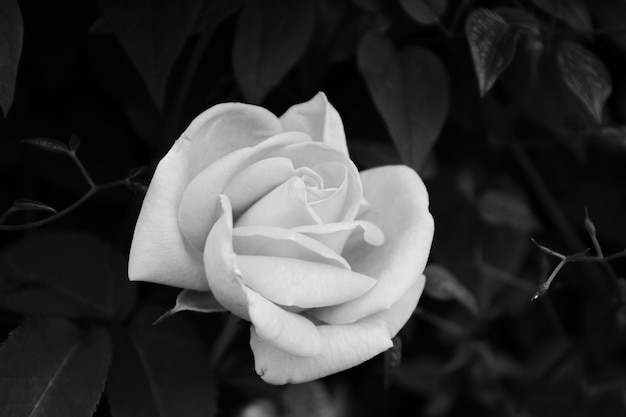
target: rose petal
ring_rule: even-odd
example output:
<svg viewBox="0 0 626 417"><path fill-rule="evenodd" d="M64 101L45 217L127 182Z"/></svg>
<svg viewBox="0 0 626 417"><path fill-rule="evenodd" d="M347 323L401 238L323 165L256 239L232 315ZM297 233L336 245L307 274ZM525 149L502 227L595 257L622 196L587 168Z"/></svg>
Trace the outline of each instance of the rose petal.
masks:
<svg viewBox="0 0 626 417"><path fill-rule="evenodd" d="M388 309L377 313L362 320L368 320L375 321L379 320L385 322L391 338L396 336L412 315L417 305L423 291L425 283L425 276L421 275L414 280L414 283L405 294Z"/></svg>
<svg viewBox="0 0 626 417"><path fill-rule="evenodd" d="M342 121L336 109L329 103L325 94L320 92L308 102L295 105L288 109L280 118L281 123L286 131L290 130L306 132L316 141L327 143L341 151L347 155L348 151L346 143L346 139Z"/></svg>
<svg viewBox="0 0 626 417"><path fill-rule="evenodd" d="M292 161L295 167L314 167L321 164L339 163L347 168L347 186L345 201L341 211L342 215L339 221L352 221L358 212L363 194L361 179L357 168L347 155L336 149L324 143L308 142L306 143L298 143L282 147L272 152L270 156L280 157L284 157ZM323 185L327 187L332 187L332 183Z"/></svg>
<svg viewBox="0 0 626 417"><path fill-rule="evenodd" d="M300 357L288 354L276 348L259 337L254 328L251 329L250 345L253 351L256 371L264 381L273 384L300 383L314 380L355 366L392 347L391 338L384 322L379 320L360 322L348 325L327 325L317 326L321 339L321 354L311 357Z"/></svg>
<svg viewBox="0 0 626 417"><path fill-rule="evenodd" d="M220 195L221 215L212 228L207 238L203 259L209 286L218 302L234 314L249 321L246 297L240 284L242 274L237 265L236 258L232 246L232 210L229 200L225 195Z"/></svg>
<svg viewBox="0 0 626 417"><path fill-rule="evenodd" d="M221 103L210 108L195 118L180 137L188 140L192 143L188 153L190 173L192 178L214 162L226 155L243 148L255 146L270 137L283 131L281 123L277 117L265 108L241 103Z"/></svg>
<svg viewBox="0 0 626 417"><path fill-rule="evenodd" d="M404 166L386 166L361 172L365 193L365 197L372 207L363 214L363 219L371 221L381 227L385 237L385 244L378 246L348 243L342 254L354 270L377 279L377 285L362 297L340 305L315 310L315 316L328 323L350 323L377 312L389 309L414 283L416 278L422 274L430 251L434 229L433 219L428 210L428 195L422 181L412 169Z"/></svg>
<svg viewBox="0 0 626 417"><path fill-rule="evenodd" d="M233 244L235 253L239 255L250 255L280 257L300 259L312 262L322 263L350 270L348 263L339 255L323 244L314 239L287 229L272 227L251 226L247 227L238 227L233 230Z"/></svg>
<svg viewBox="0 0 626 417"><path fill-rule="evenodd" d="M383 244L384 240L384 234L377 225L371 222L360 220L356 221L337 223L331 223L316 225L295 227L290 230L310 237L327 246L336 253L342 253L345 244L352 235L354 239L360 239L360 242L364 242L376 246Z"/></svg>
<svg viewBox="0 0 626 417"><path fill-rule="evenodd" d="M279 185L295 174L295 169L290 161L285 158L267 158L254 163L246 167L229 181L224 188L223 193L228 196L233 208L234 213L242 212L247 209L258 200Z"/></svg>
<svg viewBox="0 0 626 417"><path fill-rule="evenodd" d="M136 225L130 251L128 273L130 280L148 281L177 287L200 290L208 290L200 252L186 242L178 227L178 208L185 188L189 180L187 170L188 156L191 142L179 139L159 163L145 197Z"/></svg>
<svg viewBox="0 0 626 417"><path fill-rule="evenodd" d="M318 355L321 351L321 338L316 326L309 320L297 314L286 311L266 299L251 289L243 286L243 290L247 298L249 315L256 333L263 341L288 354L303 357Z"/></svg>
<svg viewBox="0 0 626 417"><path fill-rule="evenodd" d="M281 305L308 308L339 304L358 297L374 286L375 280L367 276L325 264L290 258L282 258L263 256L237 255L237 264L240 269L243 280L247 285L267 299Z"/></svg>
<svg viewBox="0 0 626 417"><path fill-rule="evenodd" d="M425 280L422 274L403 296L387 310L375 314L352 324L317 326L323 343L319 356L307 358L286 354L258 337L252 328L250 343L254 354L256 371L266 382L274 384L299 383L317 379L355 366L381 353L392 346L391 338L395 336L411 316L423 291Z"/></svg>
<svg viewBox="0 0 626 417"><path fill-rule="evenodd" d="M287 228L302 225L318 224L322 222L318 215L306 203L306 186L303 180L298 177L292 177L273 190L257 202L240 216L236 223L236 227L251 226L270 226Z"/></svg>
<svg viewBox="0 0 626 417"><path fill-rule="evenodd" d="M343 220L342 212L346 205L346 201L348 189L347 178L347 169L344 165L333 163L331 164L325 164L314 168L325 180L327 186L335 187L330 195L325 196L321 194L317 197L321 197L312 202L308 199L309 205L319 216L324 223L329 223ZM337 171L342 172L339 175Z"/></svg>
<svg viewBox="0 0 626 417"><path fill-rule="evenodd" d="M178 212L178 223L183 234L190 243L199 250L203 249L209 231L220 213L218 201L221 193L232 176L239 172L245 167L270 156L268 154L289 144L311 141L310 137L302 133L288 132L273 136L254 147L242 148L227 155L210 165L190 181L183 194Z"/></svg>

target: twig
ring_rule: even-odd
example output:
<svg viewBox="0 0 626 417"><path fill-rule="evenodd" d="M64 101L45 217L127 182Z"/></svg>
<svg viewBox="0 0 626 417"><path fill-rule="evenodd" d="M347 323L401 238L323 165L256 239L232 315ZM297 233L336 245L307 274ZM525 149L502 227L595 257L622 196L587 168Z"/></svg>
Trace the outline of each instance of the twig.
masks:
<svg viewBox="0 0 626 417"><path fill-rule="evenodd" d="M615 283L618 278L608 263L611 260L623 257L626 257L626 249L607 256L603 255L601 250L598 250L599 254L591 256L586 256L589 250L589 248L581 252L567 256L557 252L539 244L533 239L531 239L540 249L550 255L561 259L546 281L541 286L531 299L532 302L537 299L547 291L560 270L565 264L578 262L599 263L603 264L612 273L611 282ZM599 248L599 244L596 239L594 245Z"/></svg>
<svg viewBox="0 0 626 417"><path fill-rule="evenodd" d="M76 154L75 149L63 153L72 159L79 169L83 177L89 185L89 190L82 196L72 204L48 217L37 221L22 224L12 225L6 225L2 224L10 215L16 211L13 207L9 208L0 218L0 231L13 231L26 230L47 224L60 218L72 211L78 207L95 194L101 191L120 186L125 186L132 187L132 183L135 178L141 174L142 169L135 169L126 178L103 184L96 184Z"/></svg>
<svg viewBox="0 0 626 417"><path fill-rule="evenodd" d="M543 204L552 223L556 228L568 246L568 250L572 252L578 251L586 246L563 214L557 202L543 180L543 179L529 159L522 147L518 145L513 145L510 149L523 174L531 186L529 188ZM586 272L597 281L602 280L597 272L592 268L586 268ZM608 285L613 287L614 283L611 275L605 269L605 274L600 274L609 281ZM611 259L614 259L615 255L611 255Z"/></svg>
<svg viewBox="0 0 626 417"><path fill-rule="evenodd" d="M64 209L44 219L29 223L14 225L6 225L0 224L0 231L14 231L25 230L38 227L47 224L56 220L72 211L78 207L92 196L98 192L111 188L128 185L128 179L125 179L99 185L95 185L80 198ZM5 216L2 216L2 221L5 221Z"/></svg>

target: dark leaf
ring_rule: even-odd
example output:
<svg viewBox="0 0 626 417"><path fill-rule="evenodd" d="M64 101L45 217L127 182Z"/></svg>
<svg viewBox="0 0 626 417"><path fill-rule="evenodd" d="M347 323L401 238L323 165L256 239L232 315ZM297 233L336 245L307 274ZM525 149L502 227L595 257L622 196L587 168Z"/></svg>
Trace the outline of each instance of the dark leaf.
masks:
<svg viewBox="0 0 626 417"><path fill-rule="evenodd" d="M216 414L216 396L208 358L194 329L175 316L170 320L154 326L136 327L119 334L115 342L115 352L107 386L107 394L113 417L180 417L210 417Z"/></svg>
<svg viewBox="0 0 626 417"><path fill-rule="evenodd" d="M353 4L354 3L363 9L370 12L379 12L383 6L380 4L380 0L352 0Z"/></svg>
<svg viewBox="0 0 626 417"><path fill-rule="evenodd" d="M421 24L428 25L438 23L447 6L447 0L400 0L400 3L406 12L412 19Z"/></svg>
<svg viewBox="0 0 626 417"><path fill-rule="evenodd" d="M602 119L602 112L604 105L612 90L612 85L609 73L603 62L587 49L577 44L565 42L557 53L557 61L564 81L567 86L581 102L599 124Z"/></svg>
<svg viewBox="0 0 626 417"><path fill-rule="evenodd" d="M71 318L101 318L109 319L125 317L134 303L135 287L127 280L126 263L123 256L102 242L90 235L76 232L49 232L29 235L7 247L0 256L0 307L24 314L48 314Z"/></svg>
<svg viewBox="0 0 626 417"><path fill-rule="evenodd" d="M615 43L624 51L626 51L626 34L622 29L626 20L626 2L619 0L595 0L588 3L588 7L590 8L593 15L598 24L598 28L615 32L607 36Z"/></svg>
<svg viewBox="0 0 626 417"><path fill-rule="evenodd" d="M427 295L440 300L456 300L470 311L474 313L478 313L478 306L475 298L471 292L461 284L459 280L455 277L445 268L439 265L429 265L424 272L426 276L426 283L424 291Z"/></svg>
<svg viewBox="0 0 626 417"><path fill-rule="evenodd" d="M155 0L100 0L99 4L106 24L114 34L142 77L152 98L159 109L163 109L164 105L167 82L171 69L192 32L203 4L202 0L191 0L182 2Z"/></svg>
<svg viewBox="0 0 626 417"><path fill-rule="evenodd" d="M76 152L80 146L81 142L80 138L76 135L75 134L71 136L69 143L69 148L72 153Z"/></svg>
<svg viewBox="0 0 626 417"><path fill-rule="evenodd" d="M397 336L392 339L393 346L384 353L384 384L386 388L389 388L393 383L401 363L402 357L402 340Z"/></svg>
<svg viewBox="0 0 626 417"><path fill-rule="evenodd" d="M537 228L538 222L523 196L511 191L494 189L485 191L481 196L478 202L478 211L482 219L486 222L493 225L502 225L524 232L529 232Z"/></svg>
<svg viewBox="0 0 626 417"><path fill-rule="evenodd" d="M29 139L24 139L20 142L27 144L46 150L51 152L63 154L67 155L71 154L70 148L64 143L60 141L54 139L46 138L27 138Z"/></svg>
<svg viewBox="0 0 626 417"><path fill-rule="evenodd" d="M536 17L524 10L510 7L500 7L493 10L498 14L505 19L513 33L517 34L523 40L526 47L530 52L536 56L544 50L543 43L541 36L540 25Z"/></svg>
<svg viewBox="0 0 626 417"><path fill-rule="evenodd" d="M311 417L334 416L341 415L346 406L342 403L344 400L333 391L328 385L321 381L317 380L299 384L292 384L285 386L281 393L281 406L282 413L277 412L271 413L271 409L265 414L245 414L249 416L268 417L272 416L297 417Z"/></svg>
<svg viewBox="0 0 626 417"><path fill-rule="evenodd" d="M43 203L33 200L23 199L19 199L14 202L12 207L13 211L35 210L44 211L50 212L54 214L58 212L55 209Z"/></svg>
<svg viewBox="0 0 626 417"><path fill-rule="evenodd" d="M446 69L440 59L432 52L422 47L411 46L399 52L395 51L390 40L379 34L370 33L363 38L358 50L358 67L365 78L370 93L377 108L385 122L393 140L405 162L417 170L421 169L432 147L439 136L447 115L449 103L449 82Z"/></svg>
<svg viewBox="0 0 626 417"><path fill-rule="evenodd" d="M466 22L465 30L470 47L481 96L487 93L501 74L510 64L515 54L516 46L516 35L504 18L497 13L486 9L476 9L471 13Z"/></svg>
<svg viewBox="0 0 626 417"><path fill-rule="evenodd" d="M184 311L189 311L205 313L211 313L227 311L215 298L210 291L199 291L186 289L181 291L177 297L175 306L156 320L158 322L177 313Z"/></svg>
<svg viewBox="0 0 626 417"><path fill-rule="evenodd" d="M250 103L260 103L266 95L288 72L300 59L308 45L313 33L315 11L313 2L306 0L250 0L242 11L237 24L233 54L234 74L245 97Z"/></svg>
<svg viewBox="0 0 626 417"><path fill-rule="evenodd" d="M87 332L81 332L78 327L65 320L52 318L33 318L22 323L5 342L0 350L0 415L8 417L16 416L47 417L91 416L102 394L111 357L111 344L108 332L102 328Z"/></svg>
<svg viewBox="0 0 626 417"><path fill-rule="evenodd" d="M420 395L426 394L433 395L438 392L445 392L446 390L442 388L441 383L443 379L443 374L444 365L439 358L435 357L420 356L419 359L405 360L402 365L398 370L396 379L399 386L408 391Z"/></svg>
<svg viewBox="0 0 626 417"><path fill-rule="evenodd" d="M5 116L9 110L13 101L18 66L22 50L23 36L23 24L19 6L16 0L1 0L0 5L0 104Z"/></svg>
<svg viewBox="0 0 626 417"><path fill-rule="evenodd" d="M587 31L591 29L591 18L585 0L532 0L535 4L545 11L566 22L573 28L578 30Z"/></svg>
<svg viewBox="0 0 626 417"><path fill-rule="evenodd" d="M207 30L213 31L219 23L239 10L245 4L246 0L212 0L203 2L202 10L197 20L197 25L193 32L201 32Z"/></svg>

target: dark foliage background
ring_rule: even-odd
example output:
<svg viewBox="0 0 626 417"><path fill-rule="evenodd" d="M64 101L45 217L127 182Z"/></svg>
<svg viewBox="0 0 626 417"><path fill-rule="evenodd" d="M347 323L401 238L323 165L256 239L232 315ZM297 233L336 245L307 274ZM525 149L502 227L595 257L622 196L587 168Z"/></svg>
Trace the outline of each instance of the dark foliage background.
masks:
<svg viewBox="0 0 626 417"><path fill-rule="evenodd" d="M178 2L162 0L0 0L0 179L0 302L0 415L5 416L321 416L419 415L424 416L624 416L626 411L626 289L622 256L626 243L626 84L626 3L621 0L457 0L191 0ZM173 306L177 289L127 281L126 262L133 228L152 169L195 115L221 101L242 101L262 105L279 114L293 104L308 100L318 91L324 91L343 117L351 155L360 168L403 162L418 170L428 185L436 228L423 299L392 350L354 369L308 384L273 388L255 376L245 325L224 314L182 313L153 326L154 319Z"/></svg>

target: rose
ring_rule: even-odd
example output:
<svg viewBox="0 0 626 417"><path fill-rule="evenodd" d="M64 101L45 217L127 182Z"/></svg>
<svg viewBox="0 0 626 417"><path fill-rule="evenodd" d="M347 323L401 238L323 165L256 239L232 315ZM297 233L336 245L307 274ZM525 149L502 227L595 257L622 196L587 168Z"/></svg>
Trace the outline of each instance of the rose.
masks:
<svg viewBox="0 0 626 417"><path fill-rule="evenodd" d="M129 262L129 279L160 283L187 289L195 297L178 296L191 309L199 310L213 296L226 309L252 323L250 341L257 373L267 382L277 384L308 381L358 365L392 346L391 340L411 316L424 287L423 273L432 241L433 221L428 209L428 195L418 175L406 166L387 166L359 172L349 158L342 121L322 92L310 101L292 107L279 118L261 107L237 103L217 104L195 119L158 165L143 202L132 243Z"/></svg>

